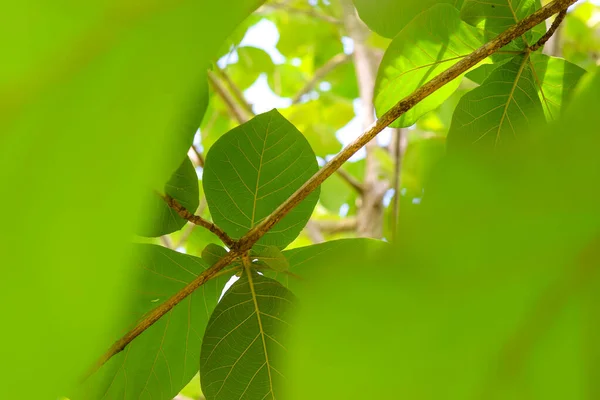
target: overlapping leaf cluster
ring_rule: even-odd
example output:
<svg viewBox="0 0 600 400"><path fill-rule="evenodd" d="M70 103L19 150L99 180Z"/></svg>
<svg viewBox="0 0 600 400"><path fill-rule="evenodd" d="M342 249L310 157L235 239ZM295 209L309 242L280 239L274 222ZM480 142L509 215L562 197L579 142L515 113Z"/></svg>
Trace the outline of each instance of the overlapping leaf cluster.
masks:
<svg viewBox="0 0 600 400"><path fill-rule="evenodd" d="M319 199L319 190L315 190L261 238L250 251L164 316L100 369L89 381L91 398L170 399L199 371L206 399L281 399L286 378L282 360L286 353L286 340L296 299L291 290L302 286L316 272L310 268L324 254L343 253L350 248L380 246L378 242L361 239L331 242L299 249L285 250L306 225ZM304 129L302 133L276 110L261 114L232 129L229 121L219 121L221 110L209 108L204 124L210 121L215 137L203 136L203 143L207 151L201 186L187 158L163 190L191 211L196 210L202 189L209 209L202 211L236 241L267 217L318 170L317 157L311 143L326 142L332 125L340 125L344 118L319 130L319 121L302 121L303 111L312 106L310 101L298 103L287 115ZM538 26L466 76L477 84L457 101L448 134L448 152L492 150L509 146L530 131L531 125L556 119L584 71L570 62L528 50L545 32ZM372 29L393 38L383 57L375 89L375 106L378 114L383 114L394 104L504 30L540 7L539 1L496 0L489 2L471 0L410 2L413 12L392 30L390 23L369 17L374 3L356 0L359 13ZM122 325L125 330L229 252L214 237L199 258L152 245L142 245L136 262L143 285L133 302L131 318ZM270 72L270 85L278 92L277 74L289 74L293 65L273 65L269 57L254 48L238 48L238 70L231 71L236 80L248 87L262 72ZM458 78L430 96L396 121L395 126L408 128L452 97L461 83ZM140 234L154 237L178 231L186 221L165 205L157 202L154 212ZM236 275L240 278L222 295L226 280ZM293 54L300 46L297 42L282 46ZM342 49L327 49L323 58L327 59ZM321 116L335 120L335 116L317 110ZM348 105L336 98L336 104L342 109ZM313 65L321 65L324 61L316 58Z"/></svg>

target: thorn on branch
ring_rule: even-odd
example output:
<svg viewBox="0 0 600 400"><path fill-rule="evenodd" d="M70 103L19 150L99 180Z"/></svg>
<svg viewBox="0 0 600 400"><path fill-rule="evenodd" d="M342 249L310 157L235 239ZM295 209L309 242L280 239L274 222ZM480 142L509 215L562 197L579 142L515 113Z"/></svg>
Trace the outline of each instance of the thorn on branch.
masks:
<svg viewBox="0 0 600 400"><path fill-rule="evenodd" d="M230 248L235 244L235 241L230 237L219 227L213 223L206 220L199 216L195 215L190 212L175 199L167 194L161 195L161 196L167 204L170 207L177 212L179 216L183 218L196 225L202 226L210 231L220 238L223 242L225 244Z"/></svg>

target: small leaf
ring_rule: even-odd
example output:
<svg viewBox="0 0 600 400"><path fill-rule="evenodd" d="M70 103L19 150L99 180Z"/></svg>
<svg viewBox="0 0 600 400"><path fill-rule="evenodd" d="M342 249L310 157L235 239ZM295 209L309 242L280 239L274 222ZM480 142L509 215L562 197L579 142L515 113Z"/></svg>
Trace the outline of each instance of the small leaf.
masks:
<svg viewBox="0 0 600 400"><path fill-rule="evenodd" d="M228 252L222 247L218 245L213 243L209 243L202 252L202 259L210 265L214 265L216 263L222 258L227 255Z"/></svg>
<svg viewBox="0 0 600 400"><path fill-rule="evenodd" d="M317 171L318 167L315 155L307 141L301 133L275 110L257 116L250 121L226 133L215 143L207 154L203 176L203 184L209 209L215 223L225 230L232 238L238 239L271 213ZM316 189L258 241L256 245L272 245L283 248L294 240L301 231L310 217L319 196L319 189Z"/></svg>
<svg viewBox="0 0 600 400"><path fill-rule="evenodd" d="M289 266L288 261L283 254L277 247L273 246L268 246L258 250L260 251L251 252L253 258L257 259L265 264L273 270L278 272L282 272L288 270Z"/></svg>
<svg viewBox="0 0 600 400"><path fill-rule="evenodd" d="M221 277L208 282L177 305L135 339L120 353L110 359L86 384L86 394L93 393L92 399L140 399L171 400L183 388L198 371L198 360L200 356L201 336L209 319L211 311L216 305L227 277ZM209 266L199 258L179 253L160 246L150 245L136 245L139 254L135 262L140 274L139 291L134 291L135 298L130 308L130 319L122 325L123 333L144 315L162 303L194 279Z"/></svg>
<svg viewBox="0 0 600 400"><path fill-rule="evenodd" d="M271 58L264 50L254 47L246 46L236 48L236 50L238 57L237 63L228 66L227 71L231 78L240 89L244 90L251 86L262 73L271 74L275 67Z"/></svg>
<svg viewBox="0 0 600 400"><path fill-rule="evenodd" d="M152 237L156 237L171 233L181 229L185 225L187 221L179 216L176 211L171 208L165 203L163 199L154 193L151 193L151 203L147 208L148 217L144 219L143 226L138 229L138 234L142 236ZM199 202L199 191L198 178L194 167L190 159L186 157L184 161L171 177L164 187L164 192L175 199L189 211L193 213L198 208Z"/></svg>
<svg viewBox="0 0 600 400"><path fill-rule="evenodd" d="M379 117L390 109L399 101L410 94L437 75L458 62L483 44L483 38L480 31L461 21L458 10L447 4L438 4L419 15L406 26L394 39L385 54L379 69L375 89L374 106ZM414 124L420 116L436 108L458 88L461 79L454 79L419 103L390 125L396 127L408 127Z"/></svg>
<svg viewBox="0 0 600 400"><path fill-rule="evenodd" d="M448 151L470 148L475 146L480 149L493 149L497 147L502 147L519 139L520 135L527 133L529 129L533 127L535 122L543 121L543 112L541 103L538 97L533 73L529 63L529 55L519 55L506 64L496 69L488 79L479 87L474 89L462 97L455 111L448 137Z"/></svg>
<svg viewBox="0 0 600 400"><path fill-rule="evenodd" d="M251 276L244 274L223 297L213 312L203 339L200 360L200 373L203 392L207 400L254 399L272 399L281 398L280 389L281 383L285 378L281 373L283 366L280 354L286 351L285 342L285 334L289 325L289 315L293 308L295 296L278 282L253 272Z"/></svg>
<svg viewBox="0 0 600 400"><path fill-rule="evenodd" d="M360 17L370 29L385 37L393 38L413 20L417 15L433 6L437 4L449 4L460 10L463 0L379 0L353 0L354 3Z"/></svg>

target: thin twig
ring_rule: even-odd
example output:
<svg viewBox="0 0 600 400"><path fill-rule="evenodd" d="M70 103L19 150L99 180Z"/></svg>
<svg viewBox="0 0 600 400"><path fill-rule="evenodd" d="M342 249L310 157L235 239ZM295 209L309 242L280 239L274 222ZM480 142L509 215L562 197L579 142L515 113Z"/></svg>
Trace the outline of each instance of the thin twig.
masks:
<svg viewBox="0 0 600 400"><path fill-rule="evenodd" d="M364 190L364 188L362 184L353 176L343 169L341 168L336 171L342 180L344 181L349 185L361 195L363 194Z"/></svg>
<svg viewBox="0 0 600 400"><path fill-rule="evenodd" d="M309 220L306 225L304 229L312 242L315 244L321 243L325 242L325 239L321 230L317 224L311 220Z"/></svg>
<svg viewBox="0 0 600 400"><path fill-rule="evenodd" d="M211 267L204 271L199 276L170 298L149 313L129 332L115 343L98 361L88 373L94 372L113 356L121 351L133 340L198 288L217 274L234 260L250 249L271 227L282 219L288 212L305 198L357 151L386 127L419 102L499 49L551 16L565 9L577 0L555 0L524 19L472 53L456 64L438 75L398 103L381 117L370 129L334 157L287 200L265 219L232 245L231 251Z"/></svg>
<svg viewBox="0 0 600 400"><path fill-rule="evenodd" d="M161 196L169 206L179 214L183 218L196 225L202 226L210 231L220 238L223 242L225 244L230 248L234 246L235 242L232 238L228 236L226 232L219 227L213 223L208 221L201 217L190 212L175 199L167 194Z"/></svg>
<svg viewBox="0 0 600 400"><path fill-rule="evenodd" d="M226 91L219 79L215 75L212 71L209 70L207 75L210 83L215 91L221 98L225 103L227 107L230 112L238 122L238 123L243 124L249 120L245 110L241 109L231 96L227 90Z"/></svg>
<svg viewBox="0 0 600 400"><path fill-rule="evenodd" d="M195 229L198 225L190 223L184 229L179 240L175 246L175 248L179 248L185 244ZM200 198L200 203L195 213L197 215L202 215L203 211L206 206L206 201L204 198Z"/></svg>
<svg viewBox="0 0 600 400"><path fill-rule="evenodd" d="M164 235L160 237L161 242L165 248L173 249L174 248L173 243L169 236L168 235Z"/></svg>
<svg viewBox="0 0 600 400"><path fill-rule="evenodd" d="M305 94L309 93L311 90L331 72L339 66L347 62L351 59L351 55L343 53L340 53L333 57L315 72L311 80L307 82L305 86L294 96L292 100L292 104L297 104Z"/></svg>
<svg viewBox="0 0 600 400"><path fill-rule="evenodd" d="M191 148L196 156L198 163L199 166L203 168L204 168L204 158L202 154L198 148L193 144L192 144Z"/></svg>
<svg viewBox="0 0 600 400"><path fill-rule="evenodd" d="M252 107L245 98L243 93L239 87L235 84L231 78L224 69L219 68L217 71L218 73L225 82L241 106L245 109L248 114L254 114Z"/></svg>
<svg viewBox="0 0 600 400"><path fill-rule="evenodd" d="M567 13L567 9L560 12L555 19L552 24L549 30L539 39L537 43L529 47L530 52L534 52L543 46L554 34L564 19Z"/></svg>
<svg viewBox="0 0 600 400"><path fill-rule="evenodd" d="M398 226L399 215L400 193L401 181L400 183L402 161L405 148L404 144L405 134L404 129L400 128L395 130L394 163L394 176L393 189L394 191L392 225L392 241L395 242Z"/></svg>
<svg viewBox="0 0 600 400"><path fill-rule="evenodd" d="M313 220L312 222L323 232L333 234L333 233L348 232L355 231L357 227L357 221L355 217L350 217L338 221L328 220Z"/></svg>

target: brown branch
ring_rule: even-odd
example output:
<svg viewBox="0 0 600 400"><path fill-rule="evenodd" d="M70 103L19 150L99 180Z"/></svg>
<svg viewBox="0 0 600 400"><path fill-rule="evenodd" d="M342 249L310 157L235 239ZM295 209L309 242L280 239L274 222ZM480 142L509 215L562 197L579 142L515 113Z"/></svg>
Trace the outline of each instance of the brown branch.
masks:
<svg viewBox="0 0 600 400"><path fill-rule="evenodd" d="M272 3L264 6L268 8L283 10L289 12L303 15L337 25L341 25L343 23L336 18L325 14L321 13L314 10L305 9L293 7L286 4L278 3Z"/></svg>
<svg viewBox="0 0 600 400"><path fill-rule="evenodd" d="M398 128L395 130L394 147L394 179L393 186L394 194L392 219L393 217L392 226L392 241L395 242L398 226L401 182L401 169L404 153L406 149L406 135L403 128Z"/></svg>
<svg viewBox="0 0 600 400"><path fill-rule="evenodd" d="M115 343L99 360L90 371L90 374L94 372L113 356L123 350L128 344L199 287L213 277L234 260L250 249L271 227L282 219L288 212L305 198L357 151L391 123L422 100L447 83L456 78L499 49L551 16L565 9L577 0L555 0L521 21L475 51L453 66L441 73L410 95L403 99L387 112L366 132L345 148L332 159L289 198L272 213L232 245L230 252L211 267L204 271L194 280L177 293L153 310L145 317L129 332Z"/></svg>
<svg viewBox="0 0 600 400"><path fill-rule="evenodd" d="M320 228L314 221L310 220L309 220L306 225L304 229L312 242L315 244L326 242L322 232Z"/></svg>
<svg viewBox="0 0 600 400"><path fill-rule="evenodd" d="M191 148L197 158L198 164L200 167L204 168L204 158L202 154L194 144L192 144Z"/></svg>
<svg viewBox="0 0 600 400"><path fill-rule="evenodd" d="M245 110L245 111L251 115L255 114L254 113L251 105L248 103L239 87L235 84L231 78L224 69L220 69L216 70L223 80L227 85L239 103Z"/></svg>
<svg viewBox="0 0 600 400"><path fill-rule="evenodd" d="M130 331L124 336L113 344L110 349L106 352L88 372L84 379L90 376L112 357L120 352L132 341L184 299L195 291L199 287L219 273L219 271L228 265L242 253L230 250L227 254L211 267L203 272L199 276L170 298L151 311Z"/></svg>
<svg viewBox="0 0 600 400"><path fill-rule="evenodd" d="M311 90L331 72L339 66L347 62L351 59L351 55L340 53L333 57L329 60L321 67L316 71L310 81L308 81L304 87L294 96L292 100L292 104L297 104L305 94L309 93Z"/></svg>
<svg viewBox="0 0 600 400"><path fill-rule="evenodd" d="M161 196L169 206L179 214L179 216L183 218L196 225L202 226L210 231L220 238L223 242L225 244L230 248L234 246L235 242L232 238L228 236L226 232L219 227L213 223L208 221L197 215L195 215L190 212L175 199L167 194Z"/></svg>
<svg viewBox="0 0 600 400"><path fill-rule="evenodd" d="M353 57L360 100L363 130L367 130L375 122L374 91L378 67L381 60L374 57L370 49L365 43L371 32L358 17L355 7L351 0L342 0L344 23L348 36L353 40L354 46ZM377 143L369 141L365 145L365 161L363 187L360 206L357 212L357 236L379 238L383 237L383 225L384 209L382 200L386 189L379 178L381 167L380 162L376 155Z"/></svg>
<svg viewBox="0 0 600 400"><path fill-rule="evenodd" d="M363 185L353 176L345 170L341 168L336 171L340 178L344 181L361 195L364 191Z"/></svg>
<svg viewBox="0 0 600 400"><path fill-rule="evenodd" d="M338 221L326 220L314 220L312 221L322 232L329 233L351 232L356 230L357 224L356 218L349 217Z"/></svg>
<svg viewBox="0 0 600 400"><path fill-rule="evenodd" d="M234 118L241 124L246 123L249 119L245 110L241 109L229 93L223 86L219 79L215 76L214 72L208 70L208 78L213 88L217 94L225 103L228 109Z"/></svg>
<svg viewBox="0 0 600 400"><path fill-rule="evenodd" d="M563 9L557 16L553 22L550 28L538 41L538 42L528 48L532 52L537 50L543 46L554 34L564 19L567 13L567 9Z"/></svg>

